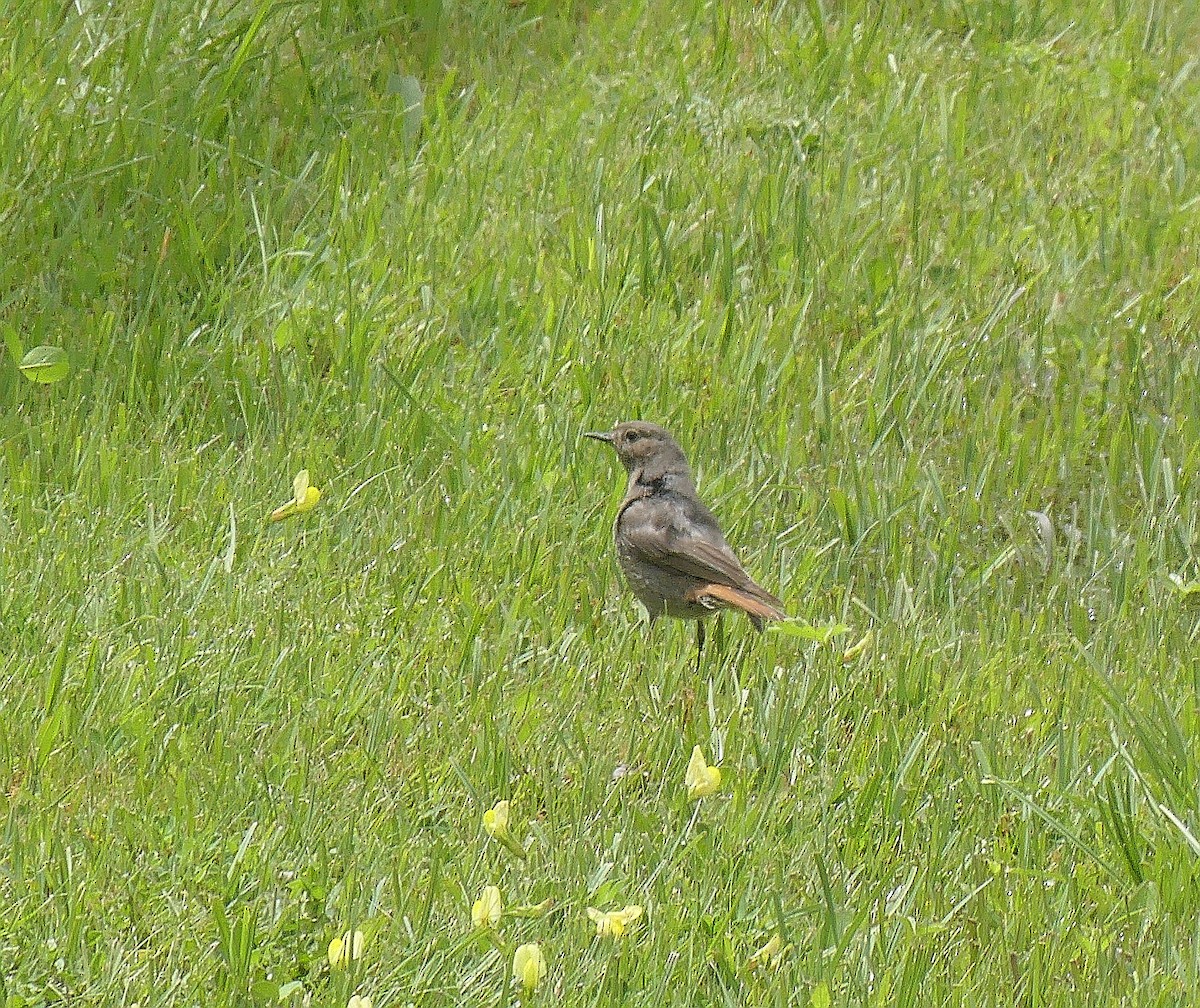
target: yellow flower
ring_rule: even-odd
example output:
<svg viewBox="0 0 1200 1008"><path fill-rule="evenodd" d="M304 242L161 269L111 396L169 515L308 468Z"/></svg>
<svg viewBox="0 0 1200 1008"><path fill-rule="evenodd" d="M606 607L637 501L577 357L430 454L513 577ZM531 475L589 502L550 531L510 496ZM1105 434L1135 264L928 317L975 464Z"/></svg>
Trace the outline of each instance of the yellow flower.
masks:
<svg viewBox="0 0 1200 1008"><path fill-rule="evenodd" d="M364 948L364 934L356 929L353 933L347 931L340 937L336 937L330 941L327 955L329 964L333 968L342 968L348 965L351 960L361 959Z"/></svg>
<svg viewBox="0 0 1200 1008"><path fill-rule="evenodd" d="M637 922L644 914L643 906L637 905L627 905L623 909L614 911L602 911L589 907L585 910L588 916L596 925L596 934L601 937L610 936L616 939L621 938L629 928Z"/></svg>
<svg viewBox="0 0 1200 1008"><path fill-rule="evenodd" d="M516 856L522 858L526 858L526 853L510 832L508 827L510 815L510 803L506 800L498 801L495 806L484 813L483 822L485 832L491 837L495 839Z"/></svg>
<svg viewBox="0 0 1200 1008"><path fill-rule="evenodd" d="M360 995L356 994L351 996L347 1004L347 1008L372 1008L373 1002L369 995Z"/></svg>
<svg viewBox="0 0 1200 1008"><path fill-rule="evenodd" d="M873 630L868 630L866 634L857 642L844 652L842 659L843 664L847 664L869 651L873 643Z"/></svg>
<svg viewBox="0 0 1200 1008"><path fill-rule="evenodd" d="M494 928L499 922L503 914L501 895L497 886L490 885L485 887L479 899L475 901L472 907L472 920L475 928Z"/></svg>
<svg viewBox="0 0 1200 1008"><path fill-rule="evenodd" d="M309 472L306 468L296 474L293 481L294 496L292 500L274 510L270 516L270 521L274 522L311 511L317 504L321 496L320 489L309 484Z"/></svg>
<svg viewBox="0 0 1200 1008"><path fill-rule="evenodd" d="M688 791L688 799L696 799L714 794L719 790L721 779L721 771L716 767L707 765L700 746L696 745L693 750L685 775L685 781Z"/></svg>
<svg viewBox="0 0 1200 1008"><path fill-rule="evenodd" d="M537 942L519 945L514 954L513 963L513 976L524 988L528 993L535 990L546 973L547 968L544 957Z"/></svg>
<svg viewBox="0 0 1200 1008"><path fill-rule="evenodd" d="M752 954L747 963L747 969L754 970L769 965L773 968L778 966L783 955L793 947L789 944L785 948L780 937L777 933L771 937L766 943Z"/></svg>
<svg viewBox="0 0 1200 1008"><path fill-rule="evenodd" d="M491 837L498 838L508 833L508 825L510 814L510 802L506 800L498 801L495 806L484 813L483 821L485 830Z"/></svg>

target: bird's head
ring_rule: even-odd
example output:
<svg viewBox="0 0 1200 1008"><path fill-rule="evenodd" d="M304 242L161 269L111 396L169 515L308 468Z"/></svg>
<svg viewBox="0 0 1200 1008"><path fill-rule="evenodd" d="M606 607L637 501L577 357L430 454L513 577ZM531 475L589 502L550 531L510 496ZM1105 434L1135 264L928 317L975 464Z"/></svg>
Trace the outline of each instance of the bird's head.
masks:
<svg viewBox="0 0 1200 1008"><path fill-rule="evenodd" d="M689 474L686 457L678 444L666 430L655 424L642 421L630 421L617 424L611 431L585 433L586 437L605 442L612 446L625 469L630 473L641 470L644 475L653 478L669 472Z"/></svg>

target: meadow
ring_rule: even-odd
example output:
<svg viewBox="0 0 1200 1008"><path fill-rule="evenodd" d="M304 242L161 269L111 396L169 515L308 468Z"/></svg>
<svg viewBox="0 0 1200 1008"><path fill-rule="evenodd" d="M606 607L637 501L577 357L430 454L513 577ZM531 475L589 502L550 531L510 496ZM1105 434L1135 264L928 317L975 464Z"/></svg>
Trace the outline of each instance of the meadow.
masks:
<svg viewBox="0 0 1200 1008"><path fill-rule="evenodd" d="M1184 0L588 3L131 0L119 5L32 0L0 21L0 1006L453 1005L1181 1005L1200 984L1200 492L1200 264L1200 12ZM664 423L689 451L699 487L754 577L785 600L795 620L759 636L729 617L696 673L690 625L646 622L620 580L609 536L624 478L610 452L580 435L632 417ZM322 494L311 510L271 524L302 469ZM721 781L690 795L684 777L695 745ZM35 347L53 347L67 374L18 367ZM516 947L534 942L546 970L512 970ZM587 915L633 906L628 928ZM508 831L483 822L505 800Z"/></svg>

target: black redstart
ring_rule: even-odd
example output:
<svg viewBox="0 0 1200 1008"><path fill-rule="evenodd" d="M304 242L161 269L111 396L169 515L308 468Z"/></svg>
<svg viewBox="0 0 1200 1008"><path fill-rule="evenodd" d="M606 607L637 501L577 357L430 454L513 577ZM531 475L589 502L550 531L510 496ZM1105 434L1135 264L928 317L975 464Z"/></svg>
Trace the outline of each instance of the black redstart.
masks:
<svg viewBox="0 0 1200 1008"><path fill-rule="evenodd" d="M614 537L619 563L630 588L647 608L651 622L661 615L697 620L697 666L704 643L703 619L719 609L728 608L744 612L758 631L766 620L786 618L781 601L754 582L726 542L715 516L699 499L685 455L671 435L661 427L648 422L634 421L617 424L610 432L588 432L584 436L611 444L628 474L627 490L614 522Z"/></svg>

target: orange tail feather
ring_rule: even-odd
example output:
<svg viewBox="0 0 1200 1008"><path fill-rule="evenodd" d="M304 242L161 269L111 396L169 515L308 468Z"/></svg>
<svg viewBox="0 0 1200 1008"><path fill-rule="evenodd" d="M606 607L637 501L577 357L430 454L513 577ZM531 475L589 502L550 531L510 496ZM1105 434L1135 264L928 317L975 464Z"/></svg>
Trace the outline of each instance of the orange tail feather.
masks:
<svg viewBox="0 0 1200 1008"><path fill-rule="evenodd" d="M687 592L686 600L713 607L724 607L736 609L745 613L758 625L760 621L786 619L786 613L778 606L733 587L719 584L707 584Z"/></svg>

